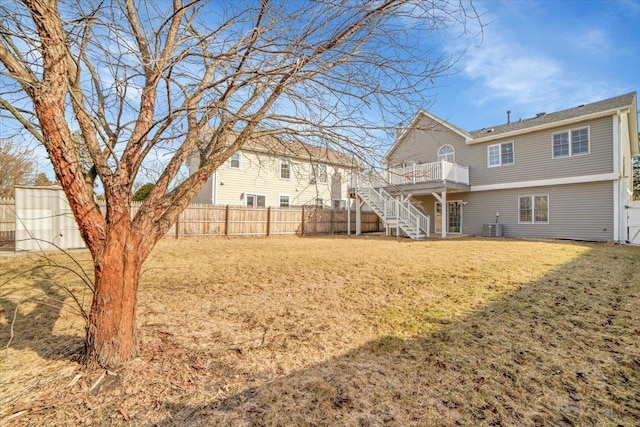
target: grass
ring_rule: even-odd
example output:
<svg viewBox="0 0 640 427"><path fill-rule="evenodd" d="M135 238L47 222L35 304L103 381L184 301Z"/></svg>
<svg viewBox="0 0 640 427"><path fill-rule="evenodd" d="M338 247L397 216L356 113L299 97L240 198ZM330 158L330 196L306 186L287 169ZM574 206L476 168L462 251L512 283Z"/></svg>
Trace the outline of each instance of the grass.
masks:
<svg viewBox="0 0 640 427"><path fill-rule="evenodd" d="M77 278L55 268L28 270L43 261L33 257L0 258L3 279L30 271L0 286L0 424L35 425L288 425L395 425L502 425L507 426L638 425L640 413L640 248L601 244L467 239L419 242L381 238L288 238L263 239L163 240L145 266L140 288L138 317L140 356L114 374L84 370L74 360L82 346L84 323L68 296L53 285L54 281L72 288L79 301L91 302ZM86 253L73 254L86 269L92 265Z"/></svg>

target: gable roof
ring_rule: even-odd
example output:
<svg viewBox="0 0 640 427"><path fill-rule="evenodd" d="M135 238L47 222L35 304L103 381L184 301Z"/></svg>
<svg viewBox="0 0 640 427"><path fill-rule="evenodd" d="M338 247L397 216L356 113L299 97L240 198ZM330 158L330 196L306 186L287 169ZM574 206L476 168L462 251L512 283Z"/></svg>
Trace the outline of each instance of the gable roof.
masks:
<svg viewBox="0 0 640 427"><path fill-rule="evenodd" d="M266 154L281 158L295 159L312 162L318 162L351 168L362 168L362 166L354 159L345 154L326 145L322 146L309 144L298 140L286 140L271 134L257 132L241 146L240 151L248 151ZM227 140L226 145L231 145L235 139L238 133L233 130ZM211 128L204 131L211 132Z"/></svg>
<svg viewBox="0 0 640 427"><path fill-rule="evenodd" d="M415 127L419 119L426 116L435 122L442 125L457 134L465 138L467 144L472 144L491 141L495 139L504 138L541 129L602 117L613 115L619 110L625 108L631 108L634 113L637 109L637 95L635 91L626 94L548 114L543 112L535 117L473 131L467 132L443 120L432 114L422 110L418 112L408 127L404 129L383 158L383 162L387 160L390 155L402 142L411 129ZM631 114L629 118L631 135L636 135L638 126L636 116ZM632 154L637 154L639 149L637 141L630 141Z"/></svg>
<svg viewBox="0 0 640 427"><path fill-rule="evenodd" d="M441 125L464 138L466 140L472 139L471 135L462 129L424 110L420 110L414 117L407 127L403 129L392 146L387 152L383 158L384 163L390 155L401 143L404 138L409 132L410 130L414 128L418 122L422 117L426 117L438 125Z"/></svg>
<svg viewBox="0 0 640 427"><path fill-rule="evenodd" d="M636 92L633 92L603 100L547 114L541 113L535 117L517 121L510 123L469 132L472 138L468 143L472 144L477 142L481 142L518 133L547 125L556 125L563 122L570 122L576 119L582 119L593 118L612 114L619 109L632 106L635 102Z"/></svg>
<svg viewBox="0 0 640 427"><path fill-rule="evenodd" d="M292 158L313 162L319 162L348 167L360 167L357 161L347 155L327 146L321 146L304 143L300 141L290 141L281 139L271 135L264 135L251 139L243 144L241 150L251 151L274 155L279 157Z"/></svg>

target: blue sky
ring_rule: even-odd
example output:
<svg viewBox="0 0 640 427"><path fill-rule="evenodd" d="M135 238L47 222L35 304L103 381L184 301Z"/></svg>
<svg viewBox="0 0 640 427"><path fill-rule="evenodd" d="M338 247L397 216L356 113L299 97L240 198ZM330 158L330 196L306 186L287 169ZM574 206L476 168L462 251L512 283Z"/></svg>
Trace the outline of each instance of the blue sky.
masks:
<svg viewBox="0 0 640 427"><path fill-rule="evenodd" d="M425 47L437 47L460 58L451 76L434 80L435 87L432 92L424 94L423 104L425 109L457 126L469 131L506 123L506 111L511 110L511 120L530 117L540 112L552 112L634 91L640 90L640 0L580 1L546 0L516 0L512 1L476 0L474 4L483 22L482 34L478 35L478 27L469 27L467 35L459 36L460 28L451 30L456 37L424 40ZM41 166L49 176L53 176L42 149ZM397 124L402 118L385 117L384 122ZM380 140L382 146L390 145L393 141Z"/></svg>
<svg viewBox="0 0 640 427"><path fill-rule="evenodd" d="M430 112L466 130L473 130L506 123L506 111L511 110L511 120L530 117L539 112L552 112L634 91L640 90L640 0L596 1L527 0L505 1L488 1L474 2L484 24L482 36L465 36L452 41L444 41L444 48L450 52L462 54L454 75L436 82L438 86L427 108Z"/></svg>

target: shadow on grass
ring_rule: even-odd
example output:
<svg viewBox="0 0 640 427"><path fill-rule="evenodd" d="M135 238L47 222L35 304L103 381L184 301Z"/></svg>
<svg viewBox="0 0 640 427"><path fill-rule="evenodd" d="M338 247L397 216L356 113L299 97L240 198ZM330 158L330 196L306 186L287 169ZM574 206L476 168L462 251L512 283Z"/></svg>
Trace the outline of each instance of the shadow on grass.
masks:
<svg viewBox="0 0 640 427"><path fill-rule="evenodd" d="M527 425L636 425L640 419L640 331L638 325L639 274L634 264L640 259L639 252L625 252L628 258L623 271L590 266L594 256L618 256L614 252L589 252L532 282L520 285L512 292L466 316L450 320L439 320L416 311L416 318L429 332L409 338L385 337L342 355L225 398L216 398L198 404L160 403L173 414L156 425L372 425ZM618 261L609 265L624 265Z"/></svg>
<svg viewBox="0 0 640 427"><path fill-rule="evenodd" d="M74 335L61 335L54 332L55 325L60 317L65 306L66 293L57 286L47 281L42 280L35 283L33 287L35 291L30 297L21 297L11 294L0 297L0 315L5 318L0 327L0 342L3 350L10 348L20 350L32 350L38 353L42 358L55 360L62 359L78 360L84 350L84 341L81 337Z"/></svg>

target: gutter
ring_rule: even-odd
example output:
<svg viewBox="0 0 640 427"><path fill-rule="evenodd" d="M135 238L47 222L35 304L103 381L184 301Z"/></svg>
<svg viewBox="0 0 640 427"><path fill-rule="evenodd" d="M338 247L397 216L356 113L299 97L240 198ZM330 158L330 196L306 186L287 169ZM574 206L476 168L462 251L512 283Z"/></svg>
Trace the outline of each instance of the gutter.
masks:
<svg viewBox="0 0 640 427"><path fill-rule="evenodd" d="M534 126L524 128L489 136L472 139L468 139L465 141L467 145L471 145L511 137L536 131L548 129L580 122L602 117L612 116L617 114L622 111L629 111L631 107L625 107L623 108L618 108L589 114L558 121L555 121Z"/></svg>

